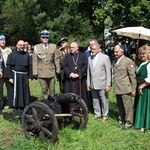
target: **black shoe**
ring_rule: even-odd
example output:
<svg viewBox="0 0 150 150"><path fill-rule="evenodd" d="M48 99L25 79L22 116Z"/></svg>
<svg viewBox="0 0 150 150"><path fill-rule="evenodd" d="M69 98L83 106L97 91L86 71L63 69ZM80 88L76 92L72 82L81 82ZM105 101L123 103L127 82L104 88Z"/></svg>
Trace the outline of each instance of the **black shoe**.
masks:
<svg viewBox="0 0 150 150"><path fill-rule="evenodd" d="M128 130L132 127L127 127L125 126L121 129L124 130Z"/></svg>

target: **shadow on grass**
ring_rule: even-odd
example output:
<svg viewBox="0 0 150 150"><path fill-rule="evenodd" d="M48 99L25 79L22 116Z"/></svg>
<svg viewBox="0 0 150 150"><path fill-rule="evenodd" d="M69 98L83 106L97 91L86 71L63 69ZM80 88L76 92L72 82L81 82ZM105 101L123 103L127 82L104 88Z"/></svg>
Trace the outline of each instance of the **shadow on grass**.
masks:
<svg viewBox="0 0 150 150"><path fill-rule="evenodd" d="M4 97L3 100L4 100L3 102L4 104L3 103L4 107L8 105L8 101L7 97ZM30 97L30 103L31 103L37 100L37 97L31 96Z"/></svg>
<svg viewBox="0 0 150 150"><path fill-rule="evenodd" d="M30 97L30 103L31 103L37 100L37 97L31 96Z"/></svg>
<svg viewBox="0 0 150 150"><path fill-rule="evenodd" d="M109 104L110 108L109 109L109 117L116 120L118 119L118 113L117 106L116 102L114 102L110 101Z"/></svg>

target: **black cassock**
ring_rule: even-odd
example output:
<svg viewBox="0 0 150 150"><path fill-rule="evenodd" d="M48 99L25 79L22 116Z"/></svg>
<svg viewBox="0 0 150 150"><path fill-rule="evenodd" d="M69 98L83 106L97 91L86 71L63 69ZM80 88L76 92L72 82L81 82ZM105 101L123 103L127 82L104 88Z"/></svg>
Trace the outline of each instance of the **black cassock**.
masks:
<svg viewBox="0 0 150 150"><path fill-rule="evenodd" d="M73 54L70 53L66 55L63 61L63 68L65 75L64 94L65 93L74 93L80 95L86 104L88 108L89 103L88 105L87 95L86 82L87 65L87 59L85 55L86 54L84 54L80 52L77 52L79 53L73 55ZM81 77L81 82L79 85L79 78L71 78L69 77L72 72L75 73L79 74L79 70L80 71ZM81 86L81 96L80 93L80 84Z"/></svg>
<svg viewBox="0 0 150 150"><path fill-rule="evenodd" d="M14 83L9 83L8 94L8 105L15 108L23 108L28 104L30 103L30 96L28 79L32 77L32 70L31 59L28 53L19 51L19 50L14 49L16 50L11 51L13 52L9 54L7 62L6 77L6 78L13 79L14 81Z"/></svg>

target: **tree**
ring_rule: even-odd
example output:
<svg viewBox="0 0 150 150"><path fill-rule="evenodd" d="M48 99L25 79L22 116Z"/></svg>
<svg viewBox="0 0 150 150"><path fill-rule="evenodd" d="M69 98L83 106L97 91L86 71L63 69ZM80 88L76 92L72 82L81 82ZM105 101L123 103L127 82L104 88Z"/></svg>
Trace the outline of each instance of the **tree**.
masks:
<svg viewBox="0 0 150 150"><path fill-rule="evenodd" d="M44 18L46 14L38 12L39 8L40 10L40 5L37 5L37 0L6 0L5 3L4 3L1 11L2 11L0 18L2 22L3 35L4 34L8 37L7 42L12 45L15 45L18 40L21 39L26 40L32 43L34 43L34 41L38 39L37 38L38 31L40 27L39 27Z"/></svg>
<svg viewBox="0 0 150 150"><path fill-rule="evenodd" d="M82 16L76 9L74 5L74 7L70 6L69 8L64 8L64 9L58 18L56 18L49 24L53 24L52 31L56 32L55 33L54 39L56 39L55 42L59 42L57 41L62 37L68 37L70 42L76 40L80 42L78 43L82 46L87 46L89 38L93 37L92 28L90 25L90 21L86 18L82 17Z"/></svg>
<svg viewBox="0 0 150 150"><path fill-rule="evenodd" d="M50 32L50 40L55 43L57 43L61 37L68 37L70 42L74 40L78 40L81 46L87 46L88 41L90 37L93 37L93 31L92 27L90 23L90 19L85 15L82 14L84 14L83 11L80 11L79 6L77 3L68 2L65 0L56 1L52 0L51 3L47 0L44 0L44 4L39 1L40 6L41 4L40 10L41 12L45 12L48 19L48 21L45 25L46 27Z"/></svg>
<svg viewBox="0 0 150 150"><path fill-rule="evenodd" d="M37 43L39 38L39 31L46 29L50 32L50 38L52 42L57 43L60 38L64 36L69 37L69 41L78 40L82 46L87 46L88 40L91 38L96 38L99 40L104 41L104 29L111 29L111 30L122 27L131 26L143 26L148 28L150 25L150 18L149 20L150 12L150 1L148 0L93 0L94 1L88 0L30 0L0 0L0 20L1 26L0 33L5 34L8 39L8 44L14 45L18 39L23 39L28 41L33 44Z"/></svg>

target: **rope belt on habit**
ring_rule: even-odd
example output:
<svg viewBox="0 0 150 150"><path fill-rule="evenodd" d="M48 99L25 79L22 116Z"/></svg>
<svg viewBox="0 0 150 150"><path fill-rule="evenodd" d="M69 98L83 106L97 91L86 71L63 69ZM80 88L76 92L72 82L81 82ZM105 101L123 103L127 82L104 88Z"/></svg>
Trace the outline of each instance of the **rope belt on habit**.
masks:
<svg viewBox="0 0 150 150"><path fill-rule="evenodd" d="M15 106L16 96L16 85L17 81L16 74L27 74L29 72L20 72L13 70L12 70L14 73L14 93L13 102L13 106Z"/></svg>

